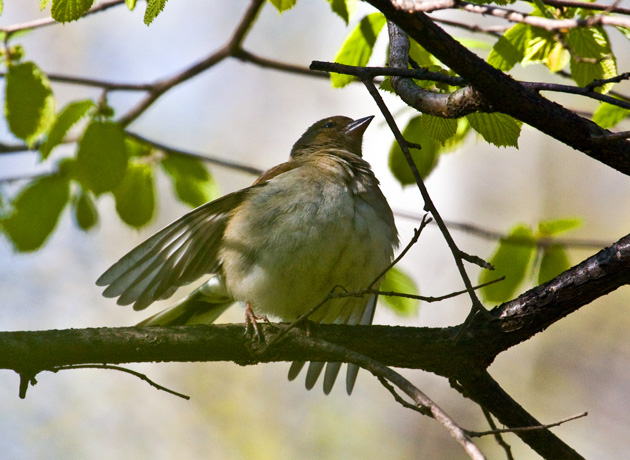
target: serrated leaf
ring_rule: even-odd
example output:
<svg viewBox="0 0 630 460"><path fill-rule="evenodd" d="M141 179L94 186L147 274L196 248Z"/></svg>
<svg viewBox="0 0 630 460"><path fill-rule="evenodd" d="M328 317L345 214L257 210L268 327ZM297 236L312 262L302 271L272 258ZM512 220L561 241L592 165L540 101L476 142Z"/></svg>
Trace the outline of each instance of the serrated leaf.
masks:
<svg viewBox="0 0 630 460"><path fill-rule="evenodd" d="M427 136L422 125L422 115L411 119L403 131L403 136L407 141L421 145L422 149L411 149L410 153L417 167L422 178L426 178L437 164L439 157L440 150L438 142L431 139ZM396 178L403 186L415 183L415 179L403 154L398 144L395 140L389 154L389 167Z"/></svg>
<svg viewBox="0 0 630 460"><path fill-rule="evenodd" d="M534 238L532 230L528 227L523 225L518 225L510 232L509 236L500 242L492 257L490 258L489 263L494 266L496 270L482 270L479 280L480 284L487 283L505 275L505 280L491 284L481 289L482 296L487 302L500 303L511 299L524 279L534 252Z"/></svg>
<svg viewBox="0 0 630 460"><path fill-rule="evenodd" d="M47 138L39 147L42 160L46 159L54 148L60 144L72 126L80 120L94 105L93 101L89 100L82 100L70 103L63 108L57 116L49 131Z"/></svg>
<svg viewBox="0 0 630 460"><path fill-rule="evenodd" d="M40 0L40 6L39 4L40 10L41 11L42 11L47 8L47 7L50 3L51 0Z"/></svg>
<svg viewBox="0 0 630 460"><path fill-rule="evenodd" d="M564 69L570 61L570 56L568 52L561 43L558 42L548 54L544 62L551 72L556 73Z"/></svg>
<svg viewBox="0 0 630 460"><path fill-rule="evenodd" d="M292 8L297 2L297 0L269 0L269 2L275 6L279 13L281 13Z"/></svg>
<svg viewBox="0 0 630 460"><path fill-rule="evenodd" d="M145 12L144 18L144 22L148 27L152 23L155 18L162 12L165 6L167 0L147 0L147 6Z"/></svg>
<svg viewBox="0 0 630 460"><path fill-rule="evenodd" d="M421 115L422 126L428 136L432 139L439 142L443 145L445 144L446 140L454 136L457 131L458 123L456 119L439 117L426 114Z"/></svg>
<svg viewBox="0 0 630 460"><path fill-rule="evenodd" d="M154 214L155 208L155 192L153 176L153 172L151 166L142 162L130 162L129 166L123 180L114 191L114 195L116 203L116 211L123 221L134 228L139 228L149 223Z"/></svg>
<svg viewBox="0 0 630 460"><path fill-rule="evenodd" d="M112 190L123 180L128 164L128 158L125 146L123 130L119 124L107 121L92 121L86 129L79 143L76 165L76 173L79 180L86 189L90 190L97 195Z"/></svg>
<svg viewBox="0 0 630 460"><path fill-rule="evenodd" d="M584 221L580 218L566 218L562 219L557 219L540 222L538 228L538 234L542 237L556 236L563 233L576 229L583 225Z"/></svg>
<svg viewBox="0 0 630 460"><path fill-rule="evenodd" d="M327 0L330 5L333 12L342 18L347 25L349 22L350 18L356 10L357 0Z"/></svg>
<svg viewBox="0 0 630 460"><path fill-rule="evenodd" d="M567 42L573 51L570 61L571 75L579 86L584 86L598 79L606 79L611 78L617 75L616 63L614 58L606 32L600 27L593 27L591 28L572 28L567 35ZM596 91L607 92L612 88L613 83L596 88ZM597 62L589 62L593 60Z"/></svg>
<svg viewBox="0 0 630 460"><path fill-rule="evenodd" d="M520 135L522 123L506 114L498 113L473 113L466 116L472 128L480 134L488 142L500 147L511 146L518 147L518 139Z"/></svg>
<svg viewBox="0 0 630 460"><path fill-rule="evenodd" d="M544 283L554 278L571 267L571 265L565 250L563 246L558 244L552 244L544 249L543 252L538 277L538 284Z"/></svg>
<svg viewBox="0 0 630 460"><path fill-rule="evenodd" d="M25 187L18 195L12 203L12 213L1 222L4 231L16 250L22 252L33 251L41 247L54 230L61 214L69 199L69 182L67 178L59 174L38 178Z"/></svg>
<svg viewBox="0 0 630 460"><path fill-rule="evenodd" d="M606 103L601 103L600 105L593 115L593 121L603 128L609 129L616 126L617 124L630 116L630 110L621 107Z"/></svg>
<svg viewBox="0 0 630 460"><path fill-rule="evenodd" d="M77 20L83 16L91 7L94 0L52 0L51 15L55 21L64 23Z"/></svg>
<svg viewBox="0 0 630 460"><path fill-rule="evenodd" d="M623 34L626 39L630 40L630 27L618 26L616 26L617 30Z"/></svg>
<svg viewBox="0 0 630 460"><path fill-rule="evenodd" d="M176 195L180 201L184 202L192 207L196 207L209 201L218 196L218 187L214 180L200 160L195 159L176 154L169 154L160 163L164 171L171 179Z"/></svg>
<svg viewBox="0 0 630 460"><path fill-rule="evenodd" d="M6 74L5 97L5 113L10 129L13 134L31 144L43 133L47 131L54 119L55 107L55 99L47 76L31 61L9 66Z"/></svg>
<svg viewBox="0 0 630 460"><path fill-rule="evenodd" d="M334 61L338 63L355 66L366 66L371 56L376 40L386 21L385 17L380 13L373 13L364 17L346 38L335 56ZM352 82L355 78L354 76L331 73L331 80L334 87L343 87Z"/></svg>
<svg viewBox="0 0 630 460"><path fill-rule="evenodd" d="M511 69L517 63L522 61L524 57L527 44L529 39L530 27L523 23L519 23L514 26L504 33L494 45L487 59L488 63L498 69L506 71Z"/></svg>
<svg viewBox="0 0 630 460"><path fill-rule="evenodd" d="M418 295L418 289L411 277L396 267L392 267L386 274L379 288L380 291L387 292L394 292L414 295ZM407 317L417 315L420 303L417 299L393 296L380 296L379 299L391 310L399 316Z"/></svg>
<svg viewBox="0 0 630 460"><path fill-rule="evenodd" d="M462 117L463 118L457 119L457 129L455 135L446 140L444 147L441 151L441 153L444 153L456 150L463 142L466 138L471 128L470 124L466 118Z"/></svg>
<svg viewBox="0 0 630 460"><path fill-rule="evenodd" d="M93 199L89 193L82 190L81 191L74 203L74 214L76 223L82 230L87 231L94 227L98 221L98 212Z"/></svg>

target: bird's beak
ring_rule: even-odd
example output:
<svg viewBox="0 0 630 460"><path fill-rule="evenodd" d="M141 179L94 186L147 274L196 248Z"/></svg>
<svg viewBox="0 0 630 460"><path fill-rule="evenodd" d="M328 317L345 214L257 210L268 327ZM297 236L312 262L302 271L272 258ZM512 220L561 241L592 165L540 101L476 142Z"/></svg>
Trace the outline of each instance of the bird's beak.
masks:
<svg viewBox="0 0 630 460"><path fill-rule="evenodd" d="M364 133L374 116L370 116L362 118L352 121L345 129L345 135L354 140L361 140Z"/></svg>

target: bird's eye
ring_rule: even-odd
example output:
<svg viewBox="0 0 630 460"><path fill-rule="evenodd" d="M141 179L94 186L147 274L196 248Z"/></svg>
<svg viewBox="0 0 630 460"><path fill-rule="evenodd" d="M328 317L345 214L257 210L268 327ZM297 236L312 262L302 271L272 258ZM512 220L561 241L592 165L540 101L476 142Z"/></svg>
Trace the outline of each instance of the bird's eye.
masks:
<svg viewBox="0 0 630 460"><path fill-rule="evenodd" d="M335 123L331 121L328 122L322 127L327 128L333 128L335 125Z"/></svg>

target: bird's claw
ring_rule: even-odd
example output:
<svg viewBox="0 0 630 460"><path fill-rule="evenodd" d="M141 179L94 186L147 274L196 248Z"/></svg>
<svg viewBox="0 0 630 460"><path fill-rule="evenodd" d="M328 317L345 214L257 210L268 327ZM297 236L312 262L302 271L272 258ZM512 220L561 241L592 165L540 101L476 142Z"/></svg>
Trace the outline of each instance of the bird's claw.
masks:
<svg viewBox="0 0 630 460"><path fill-rule="evenodd" d="M257 321L264 321L269 323L268 318L264 315L260 316L256 316L250 306L248 302L245 311L245 335L251 336L260 343L265 343L265 338L263 333Z"/></svg>

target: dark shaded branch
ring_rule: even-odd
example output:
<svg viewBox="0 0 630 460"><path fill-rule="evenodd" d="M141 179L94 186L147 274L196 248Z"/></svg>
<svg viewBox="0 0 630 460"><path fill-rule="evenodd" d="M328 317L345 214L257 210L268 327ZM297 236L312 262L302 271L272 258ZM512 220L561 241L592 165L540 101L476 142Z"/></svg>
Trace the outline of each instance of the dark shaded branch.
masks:
<svg viewBox="0 0 630 460"><path fill-rule="evenodd" d="M381 11L432 54L468 81L496 110L514 117L560 141L625 174L630 176L630 143L626 140L613 140L604 146L597 143L594 138L610 133L591 121L583 118L559 105L526 88L506 74L494 68L464 47L422 13L411 14L394 6L390 0L365 0Z"/></svg>

